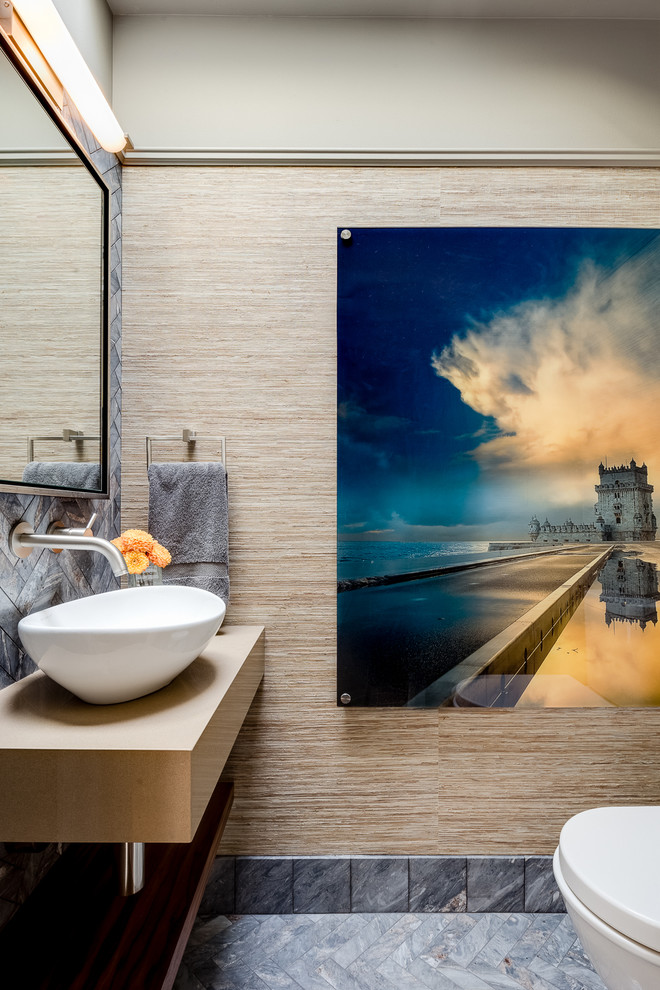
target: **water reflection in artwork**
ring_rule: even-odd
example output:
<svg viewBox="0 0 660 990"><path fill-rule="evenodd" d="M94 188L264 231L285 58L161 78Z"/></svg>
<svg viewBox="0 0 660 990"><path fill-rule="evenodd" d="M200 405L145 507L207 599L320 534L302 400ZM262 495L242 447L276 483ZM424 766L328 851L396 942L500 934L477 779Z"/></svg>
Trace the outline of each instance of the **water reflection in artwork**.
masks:
<svg viewBox="0 0 660 990"><path fill-rule="evenodd" d="M585 705L592 696L592 704L640 707L660 705L660 633L657 626L658 568L660 553L652 544L641 550L614 550L571 620L517 702L517 707L574 705L576 696L582 697Z"/></svg>

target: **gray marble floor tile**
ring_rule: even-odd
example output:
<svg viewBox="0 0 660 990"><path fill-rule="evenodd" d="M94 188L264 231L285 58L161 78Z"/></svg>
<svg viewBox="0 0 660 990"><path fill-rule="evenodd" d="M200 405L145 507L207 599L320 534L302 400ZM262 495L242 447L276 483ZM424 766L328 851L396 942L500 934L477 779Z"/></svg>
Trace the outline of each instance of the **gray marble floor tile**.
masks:
<svg viewBox="0 0 660 990"><path fill-rule="evenodd" d="M455 990L456 986L444 969L439 969L431 966L421 957L413 960L407 968L411 975L415 977L419 984L428 990Z"/></svg>
<svg viewBox="0 0 660 990"><path fill-rule="evenodd" d="M293 912L293 859L280 858L236 857L235 898L236 912L240 914L261 913L284 914Z"/></svg>
<svg viewBox="0 0 660 990"><path fill-rule="evenodd" d="M272 990L302 990L301 985L275 963L271 960L257 963L251 967L258 977Z"/></svg>
<svg viewBox="0 0 660 990"><path fill-rule="evenodd" d="M563 915L532 915L533 921L516 944L516 960L521 965L527 965L536 957L544 944L561 922Z"/></svg>
<svg viewBox="0 0 660 990"><path fill-rule="evenodd" d="M288 963L286 967L286 972L306 990L330 990L331 984L320 975L316 970L316 966L312 965L312 961L304 956Z"/></svg>
<svg viewBox="0 0 660 990"><path fill-rule="evenodd" d="M372 911L387 912L399 912L408 910L408 859L404 857L352 857L351 862L351 911L356 912Z"/></svg>
<svg viewBox="0 0 660 990"><path fill-rule="evenodd" d="M414 912L453 912L466 910L467 902L467 861L465 857L409 857L409 911Z"/></svg>
<svg viewBox="0 0 660 990"><path fill-rule="evenodd" d="M178 970L172 990L206 990L205 986L197 978L184 962Z"/></svg>
<svg viewBox="0 0 660 990"><path fill-rule="evenodd" d="M524 905L524 859L520 857L469 857L467 867L467 908L469 912L522 912Z"/></svg>
<svg viewBox="0 0 660 990"><path fill-rule="evenodd" d="M422 955L423 959L430 965L436 967L445 964L456 947L477 923L477 918L466 914L459 914L451 917L448 925L440 931L430 947Z"/></svg>
<svg viewBox="0 0 660 990"><path fill-rule="evenodd" d="M490 967L495 967L499 964L510 949L512 944L517 943L522 937L531 924L531 920L528 915L518 914L512 914L507 917L503 925L483 947L473 961L478 964Z"/></svg>
<svg viewBox="0 0 660 990"><path fill-rule="evenodd" d="M596 972L591 969L576 962L563 960L559 968L562 973L574 979L587 990L605 990L604 984Z"/></svg>
<svg viewBox="0 0 660 990"><path fill-rule="evenodd" d="M315 970L325 959L330 957L343 945L354 938L357 933L369 923L362 915L344 915L341 923L330 931L317 943L308 948L302 957L304 964ZM280 954L277 958L280 965L288 971L289 961Z"/></svg>
<svg viewBox="0 0 660 990"><path fill-rule="evenodd" d="M423 916L410 914L405 914L398 919L382 936L379 941L372 944L360 957L365 964L377 968L384 959L388 957L422 924Z"/></svg>
<svg viewBox="0 0 660 990"><path fill-rule="evenodd" d="M327 946L327 954L331 955L336 948L350 939L351 935L347 936L342 934L334 935L341 926L350 920L355 924L356 918L358 922L355 930L359 930L361 919L356 916L348 916L343 915L324 915L317 920L315 916L315 925L300 933L295 940L286 944L273 954L273 958L280 967L286 969L288 965L303 956L310 950L322 951Z"/></svg>
<svg viewBox="0 0 660 990"><path fill-rule="evenodd" d="M478 954L496 934L505 922L506 916L498 914L484 914L464 937L455 946L449 956L450 960L459 964L464 967L468 966Z"/></svg>
<svg viewBox="0 0 660 990"><path fill-rule="evenodd" d="M550 963L537 957L529 963L529 968L531 972L544 979L558 990L582 990L582 985L572 978Z"/></svg>
<svg viewBox="0 0 660 990"><path fill-rule="evenodd" d="M472 972L461 968L455 968L445 970L446 974L455 986L464 990L492 990L491 985Z"/></svg>
<svg viewBox="0 0 660 990"><path fill-rule="evenodd" d="M506 975L525 990L558 990L549 983L541 976L535 973L525 966L519 965L517 961L512 959L505 959L499 968Z"/></svg>
<svg viewBox="0 0 660 990"><path fill-rule="evenodd" d="M403 968L390 956L384 960L378 967L378 971L383 975L400 990L426 990L426 986L413 973L410 968Z"/></svg>
<svg viewBox="0 0 660 990"><path fill-rule="evenodd" d="M207 957L202 959L192 961L186 956L183 961L189 963L189 967L192 973L195 977L205 988L209 988L219 976L221 972L220 968L215 964L213 960Z"/></svg>
<svg viewBox="0 0 660 990"><path fill-rule="evenodd" d="M332 914L350 912L351 898L351 870L349 858L301 858L293 860L293 909L295 913L327 913Z"/></svg>
<svg viewBox="0 0 660 990"><path fill-rule="evenodd" d="M256 961L264 961L275 956L289 944L298 945L300 936L308 932L316 935L316 925L307 915L282 916L285 922L282 927L270 933L256 945L251 954L251 965Z"/></svg>
<svg viewBox="0 0 660 990"><path fill-rule="evenodd" d="M214 943L220 946L229 942L245 937L248 932L258 929L260 924L256 917L251 915L239 916L234 919L230 919L230 926L218 930L213 936ZM199 918L197 924L202 925L208 924L206 918Z"/></svg>
<svg viewBox="0 0 660 990"><path fill-rule="evenodd" d="M254 972L247 964L240 964L221 970L212 981L209 986L209 990L271 990Z"/></svg>
<svg viewBox="0 0 660 990"><path fill-rule="evenodd" d="M336 990L364 990L356 977L332 958L328 958L319 967L317 971L320 976L324 979Z"/></svg>
<svg viewBox="0 0 660 990"><path fill-rule="evenodd" d="M227 968L239 962L246 957L248 951L251 959L259 951L261 944L275 933L286 927L286 915L269 916L255 928L246 931L240 938L223 942L219 938L213 956L213 963L222 968Z"/></svg>
<svg viewBox="0 0 660 990"><path fill-rule="evenodd" d="M457 967L449 967L440 971L436 971L441 975L445 976L450 980L454 987L462 988L462 990L492 990L492 985L480 977L472 971Z"/></svg>
<svg viewBox="0 0 660 990"><path fill-rule="evenodd" d="M563 916L562 920L545 942L539 951L538 958L550 963L556 967L573 947L576 939L575 932L568 916Z"/></svg>
<svg viewBox="0 0 660 990"><path fill-rule="evenodd" d="M520 984L515 981L509 976L498 968L484 964L475 959L470 965L469 972L474 974L482 979L494 990L518 990Z"/></svg>
<svg viewBox="0 0 660 990"><path fill-rule="evenodd" d="M395 985L376 969L364 962L360 956L349 968L349 971L359 984L362 990L399 990Z"/></svg>
<svg viewBox="0 0 660 990"><path fill-rule="evenodd" d="M577 937L573 945L567 953L562 962L574 962L589 967L590 963L578 938ZM566 919L570 922L570 919Z"/></svg>
<svg viewBox="0 0 660 990"><path fill-rule="evenodd" d="M443 914L435 914L425 919L391 954L391 958L405 969L419 955L429 950L437 941L440 932L450 924L450 916Z"/></svg>
<svg viewBox="0 0 660 990"><path fill-rule="evenodd" d="M194 928L188 942L188 947L194 947L208 944L212 939L220 933L232 927L232 923L229 918L224 915L213 916L208 919L203 918L200 911L197 923Z"/></svg>
<svg viewBox="0 0 660 990"><path fill-rule="evenodd" d="M589 963L566 914L470 914L426 913L391 915L372 913L363 915L258 915L198 919L177 980L176 990L361 990L568 990L605 990Z"/></svg>
<svg viewBox="0 0 660 990"><path fill-rule="evenodd" d="M525 902L524 911L529 912L538 912L549 913L556 912L563 913L565 909L564 903L555 880L552 865L552 857L545 856L541 857L525 857Z"/></svg>
<svg viewBox="0 0 660 990"><path fill-rule="evenodd" d="M336 962L345 967L350 966L367 948L380 939L382 933L375 921L371 921L363 927L350 939L338 947L332 955Z"/></svg>
<svg viewBox="0 0 660 990"><path fill-rule="evenodd" d="M374 912L366 912L359 915L368 922L372 922L380 926L381 932L385 932L404 917L409 912L399 912L401 913L391 912L382 913Z"/></svg>

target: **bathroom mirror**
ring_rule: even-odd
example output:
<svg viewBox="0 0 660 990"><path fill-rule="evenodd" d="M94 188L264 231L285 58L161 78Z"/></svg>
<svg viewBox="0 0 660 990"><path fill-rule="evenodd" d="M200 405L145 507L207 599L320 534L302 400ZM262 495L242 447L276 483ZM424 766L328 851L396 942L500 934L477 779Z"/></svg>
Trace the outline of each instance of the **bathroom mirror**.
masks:
<svg viewBox="0 0 660 990"><path fill-rule="evenodd" d="M0 491L103 497L108 496L108 261L109 189L38 87L0 34L0 92L3 98L3 122L0 131Z"/></svg>

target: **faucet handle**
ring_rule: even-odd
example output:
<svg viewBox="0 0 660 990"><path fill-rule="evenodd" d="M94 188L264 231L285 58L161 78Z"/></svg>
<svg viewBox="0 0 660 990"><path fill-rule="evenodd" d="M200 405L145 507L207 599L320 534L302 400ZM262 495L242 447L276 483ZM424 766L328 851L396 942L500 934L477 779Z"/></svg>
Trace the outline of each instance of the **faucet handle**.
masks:
<svg viewBox="0 0 660 990"><path fill-rule="evenodd" d="M93 532L92 527L98 515L97 511L93 513L85 526L77 528L73 528L66 530L70 535L93 536Z"/></svg>
<svg viewBox="0 0 660 990"><path fill-rule="evenodd" d="M92 528L98 516L98 512L94 511L86 525L83 535L88 536L93 535L93 530Z"/></svg>
<svg viewBox="0 0 660 990"><path fill-rule="evenodd" d="M48 535L51 535L59 533L63 535L78 536L93 536L93 532L92 527L99 513L94 512L85 526L79 527L65 528L62 523L57 521L50 524L47 531ZM59 549L52 552L61 552Z"/></svg>

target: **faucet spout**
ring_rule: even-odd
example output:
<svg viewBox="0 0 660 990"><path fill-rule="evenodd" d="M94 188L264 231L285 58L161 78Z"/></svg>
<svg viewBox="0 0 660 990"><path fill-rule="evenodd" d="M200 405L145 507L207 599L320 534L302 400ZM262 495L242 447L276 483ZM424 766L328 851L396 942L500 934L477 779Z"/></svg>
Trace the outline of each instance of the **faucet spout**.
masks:
<svg viewBox="0 0 660 990"><path fill-rule="evenodd" d="M11 548L15 555L21 557L29 556L33 548L48 548L52 550L87 550L101 553L109 562L113 573L117 578L128 573L125 561L123 556L116 546L109 541L102 538L89 535L72 534L62 529L56 529L46 534L35 534L28 523L20 523L12 528L10 535L10 542Z"/></svg>

